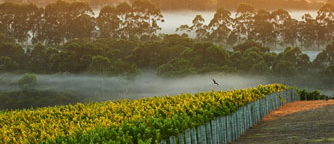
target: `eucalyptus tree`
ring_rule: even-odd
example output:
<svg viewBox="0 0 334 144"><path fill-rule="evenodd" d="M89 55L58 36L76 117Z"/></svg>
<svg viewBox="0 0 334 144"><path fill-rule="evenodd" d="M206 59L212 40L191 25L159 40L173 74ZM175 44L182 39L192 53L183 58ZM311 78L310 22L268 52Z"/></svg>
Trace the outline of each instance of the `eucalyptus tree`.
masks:
<svg viewBox="0 0 334 144"><path fill-rule="evenodd" d="M15 20L16 16L15 11L16 10L19 8L19 5L10 2L7 2L0 4L0 33L2 33L8 36L10 36L14 37L13 32L14 32L13 25L15 24Z"/></svg>
<svg viewBox="0 0 334 144"><path fill-rule="evenodd" d="M255 39L260 40L263 44L265 46L275 41L276 37L274 30L274 24L272 21L272 16L269 11L263 10L259 10L254 17L253 30L251 32Z"/></svg>
<svg viewBox="0 0 334 144"><path fill-rule="evenodd" d="M334 65L330 65L326 67L319 71L320 75L321 75L320 79L326 84L324 85L331 89L332 88L334 83L332 79L334 76Z"/></svg>
<svg viewBox="0 0 334 144"><path fill-rule="evenodd" d="M115 20L114 18L114 23L111 24L115 24L114 28L115 36L118 38L128 39L129 38L131 34L130 32L133 28L134 21L132 17L132 8L127 2L123 2L119 4L115 7L115 9L117 18ZM113 17L112 15L111 17Z"/></svg>
<svg viewBox="0 0 334 144"><path fill-rule="evenodd" d="M323 40L325 43L326 41L330 43L334 41L334 7L332 4L328 3L321 7L320 9L317 13L316 20L318 24L320 31L321 29L320 33L321 39L319 40Z"/></svg>
<svg viewBox="0 0 334 144"><path fill-rule="evenodd" d="M93 73L99 74L102 75L109 74L111 71L111 60L110 62L109 58L98 55L99 56L96 56L92 57L92 61L90 65L89 66L89 70Z"/></svg>
<svg viewBox="0 0 334 144"><path fill-rule="evenodd" d="M320 53L319 53L313 63L315 67L322 69L323 68L327 67L331 65L334 65L334 44L332 44L334 43L330 44Z"/></svg>
<svg viewBox="0 0 334 144"><path fill-rule="evenodd" d="M58 2L48 4L45 8L43 12L43 16L41 22L41 29L38 31L37 36L37 40L35 41L45 42L48 44L55 45L59 44L65 41L68 21L68 15L70 4L64 1L56 1Z"/></svg>
<svg viewBox="0 0 334 144"><path fill-rule="evenodd" d="M66 39L68 40L72 39L89 38L93 37L93 35L96 29L95 28L96 24L95 23L95 18L93 17L94 13L88 3L82 2L73 2L69 4L66 16L67 21L66 26Z"/></svg>
<svg viewBox="0 0 334 144"><path fill-rule="evenodd" d="M14 20L12 24L10 26L11 31L10 35L14 37L18 42L22 42L26 41L29 36L28 35L29 29L29 25L27 20L28 18L26 14L26 12L25 5L23 5L15 4L15 8L13 8Z"/></svg>
<svg viewBox="0 0 334 144"><path fill-rule="evenodd" d="M204 19L201 15L196 15L196 17L194 18L192 22L192 26L185 25L181 25L180 27L176 29L176 31L180 31L193 32L196 34L196 38L200 41L201 41L207 38L208 34L208 26L204 24L205 20Z"/></svg>
<svg viewBox="0 0 334 144"><path fill-rule="evenodd" d="M192 22L193 24L191 27L192 30L195 31L197 39L201 40L200 41L206 38L207 32L207 25L204 25L205 20L204 19L201 15L197 15L193 20Z"/></svg>
<svg viewBox="0 0 334 144"><path fill-rule="evenodd" d="M164 22L163 16L162 15L160 9L156 7L153 3L147 0L135 0L132 4L132 10L131 17L132 15L131 24L133 26L130 30L131 35L129 36L134 36L137 38L141 38L144 36L148 37L148 39L152 39L151 38L157 31L162 29L160 28L158 24Z"/></svg>
<svg viewBox="0 0 334 144"><path fill-rule="evenodd" d="M41 19L39 19L41 15L40 10L42 10L35 5L31 4L16 4L9 2L5 2L7 3L0 4L0 33L2 33L8 36L15 38L17 42L24 43L22 42L27 42L29 38L34 36L35 30L36 32L36 23ZM32 31L33 35L29 35Z"/></svg>
<svg viewBox="0 0 334 144"><path fill-rule="evenodd" d="M120 25L121 19L118 17L117 12L115 7L109 5L102 8L96 20L98 28L99 28L99 37L105 38L108 37L115 37L118 35L118 31L120 27Z"/></svg>
<svg viewBox="0 0 334 144"><path fill-rule="evenodd" d="M48 44L57 45L71 39L86 38L91 38L95 29L95 20L93 16L94 13L88 4L83 2L76 2L70 3L63 1L58 0L57 2L48 4L45 8L42 14L41 29L37 33L37 37L36 41L45 42Z"/></svg>
<svg viewBox="0 0 334 144"><path fill-rule="evenodd" d="M298 21L295 19L288 19L283 23L283 27L281 35L282 35L282 43L294 47L297 45L297 42L299 30L300 28L299 29L300 24L299 26L299 21Z"/></svg>
<svg viewBox="0 0 334 144"><path fill-rule="evenodd" d="M213 19L210 22L208 26L209 32L209 39L215 42L219 42L225 44L227 43L227 40L231 32L231 28L233 21L233 20L231 17L231 12L228 11L223 8L219 8L216 12Z"/></svg>
<svg viewBox="0 0 334 144"><path fill-rule="evenodd" d="M35 73L51 73L52 71L52 57L59 54L59 51L53 48L47 47L44 45L40 43L37 43L32 50L28 52L27 53L29 57L29 62L26 63L30 66L26 68L28 70Z"/></svg>
<svg viewBox="0 0 334 144"><path fill-rule="evenodd" d="M294 68L290 70L293 72L293 71L297 72L295 74L299 73L299 74L303 73L307 73L311 65L311 63L307 54L303 54L300 48L296 47L295 48L287 47L284 52L279 54L277 57L276 63L274 66L275 68L275 65L282 66L284 66L280 64L283 64L287 66L287 68L292 67ZM292 74L292 73L286 71L282 71L284 72ZM279 72L278 69L276 69L276 72ZM278 68L277 66L276 68Z"/></svg>
<svg viewBox="0 0 334 144"><path fill-rule="evenodd" d="M299 37L299 41L301 44L301 46L308 48L314 48L316 40L318 40L318 32L319 34L318 28L318 24L316 20L312 18L313 17L309 14L306 14L302 16L303 21L301 22L300 23Z"/></svg>
<svg viewBox="0 0 334 144"><path fill-rule="evenodd" d="M0 57L8 57L12 59L14 61L19 64L19 68L24 69L26 65L27 59L27 55L26 57L24 49L20 46L20 45L12 43L8 43L4 42L6 43L0 43Z"/></svg>
<svg viewBox="0 0 334 144"><path fill-rule="evenodd" d="M256 11L253 6L243 3L238 5L235 18L233 27L235 32L238 36L238 40L239 42L244 38L245 38L249 40L253 39L253 35L251 35L251 33L253 30L254 21L254 17L256 13Z"/></svg>
<svg viewBox="0 0 334 144"><path fill-rule="evenodd" d="M37 43L38 41L38 33L43 29L42 26L43 20L43 16L44 8L39 8L35 5L30 4L26 6L27 12L27 16L25 20L28 22L28 26L30 31L29 32L31 33L30 37L32 41L32 43Z"/></svg>
<svg viewBox="0 0 334 144"><path fill-rule="evenodd" d="M277 46L277 42L283 44L284 36L283 32L291 28L287 27L286 28L286 23L291 20L291 17L287 10L279 9L277 10L276 10L271 13L272 17L272 20L274 28L273 34L275 35L275 39L274 44L275 48Z"/></svg>
<svg viewBox="0 0 334 144"><path fill-rule="evenodd" d="M18 69L19 68L19 64L14 60L13 59L13 58L5 56L0 56L0 72L10 72Z"/></svg>

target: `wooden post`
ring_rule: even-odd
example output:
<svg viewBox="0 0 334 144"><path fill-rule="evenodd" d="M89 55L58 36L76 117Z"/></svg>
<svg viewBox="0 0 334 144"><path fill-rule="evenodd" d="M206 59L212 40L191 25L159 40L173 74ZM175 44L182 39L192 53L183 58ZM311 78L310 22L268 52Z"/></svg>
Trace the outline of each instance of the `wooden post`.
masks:
<svg viewBox="0 0 334 144"><path fill-rule="evenodd" d="M216 131L217 139L217 144L218 144L222 143L222 139L221 135L223 135L221 133L223 132L222 127L222 117L218 117L217 119L216 117L216 123L217 131L216 129L217 133Z"/></svg>
<svg viewBox="0 0 334 144"><path fill-rule="evenodd" d="M258 123L261 119L260 112L260 100L257 100L257 121Z"/></svg>
<svg viewBox="0 0 334 144"><path fill-rule="evenodd" d="M238 113L238 120L237 118L238 122L238 133L237 138L239 138L241 134L241 124L242 126L241 117L241 108L239 108Z"/></svg>
<svg viewBox="0 0 334 144"><path fill-rule="evenodd" d="M184 144L184 135L183 134L179 134L178 137L179 144Z"/></svg>
<svg viewBox="0 0 334 144"><path fill-rule="evenodd" d="M159 143L162 144L167 144L167 141L165 140L163 140Z"/></svg>
<svg viewBox="0 0 334 144"><path fill-rule="evenodd" d="M225 116L221 118L221 125L222 129L221 133L220 138L223 144L226 144L227 142L227 127L226 129L227 121L227 116Z"/></svg>
<svg viewBox="0 0 334 144"><path fill-rule="evenodd" d="M273 94L272 96L273 98L273 109L277 109L279 107L277 106L278 98L276 97L277 96Z"/></svg>
<svg viewBox="0 0 334 144"><path fill-rule="evenodd" d="M227 143L231 143L232 141L231 130L232 132L231 123L231 117L232 119L231 115L228 115L226 118L226 125L227 139Z"/></svg>
<svg viewBox="0 0 334 144"><path fill-rule="evenodd" d="M186 129L185 132L185 136L186 144L191 144L192 142L191 136L190 133L190 129ZM196 130L195 129L195 131L196 131ZM196 134L195 135L196 137Z"/></svg>
<svg viewBox="0 0 334 144"><path fill-rule="evenodd" d="M253 123L254 125L257 121L257 117L256 115L257 111L256 113L257 109L257 105L256 101L254 101L253 106Z"/></svg>
<svg viewBox="0 0 334 144"><path fill-rule="evenodd" d="M201 132L202 134L201 126L198 126L197 129L197 134L198 142L199 144L203 144L202 141L202 136Z"/></svg>
<svg viewBox="0 0 334 144"><path fill-rule="evenodd" d="M235 140L239 139L238 138L239 132L239 109L237 110L235 116L236 114L236 124L235 122L236 126L236 133L235 136L236 134L236 139Z"/></svg>
<svg viewBox="0 0 334 144"><path fill-rule="evenodd" d="M255 112L256 108L255 107L255 102L252 102L252 126L256 123L256 119Z"/></svg>
<svg viewBox="0 0 334 144"><path fill-rule="evenodd" d="M293 101L292 100L290 89L289 88L286 92L287 96L289 101L288 100L289 103Z"/></svg>
<svg viewBox="0 0 334 144"><path fill-rule="evenodd" d="M244 117L243 116L244 112L244 108L241 108L240 111L240 131L239 135L240 137L243 133L244 125Z"/></svg>
<svg viewBox="0 0 334 144"><path fill-rule="evenodd" d="M293 98L295 98L293 95L293 89L289 89L291 100L293 102L297 100Z"/></svg>
<svg viewBox="0 0 334 144"><path fill-rule="evenodd" d="M248 114L249 118L248 127L249 129L251 127L253 123L252 120L253 120L252 115L252 104L249 104Z"/></svg>
<svg viewBox="0 0 334 144"><path fill-rule="evenodd" d="M285 92L281 91L281 96L284 101L285 100L284 93ZM284 104L284 103L285 102L281 101L281 106L285 105Z"/></svg>
<svg viewBox="0 0 334 144"><path fill-rule="evenodd" d="M293 89L289 89L290 91L291 98L293 102L296 101L295 96L294 98L294 93Z"/></svg>
<svg viewBox="0 0 334 144"><path fill-rule="evenodd" d="M176 140L175 136L171 136L170 139L170 144L176 144Z"/></svg>
<svg viewBox="0 0 334 144"><path fill-rule="evenodd" d="M267 106L266 111L266 115L268 115L272 109L276 109L277 105L276 100L276 95L274 94L272 94L269 99L269 100L266 101L266 108Z"/></svg>
<svg viewBox="0 0 334 144"><path fill-rule="evenodd" d="M231 125L233 126L231 128L232 132L232 136L231 134L232 138L232 141L235 141L235 118L236 120L235 115L235 111L232 115L232 121Z"/></svg>
<svg viewBox="0 0 334 144"><path fill-rule="evenodd" d="M293 96L292 89L289 89L289 93L291 102L294 102L295 100Z"/></svg>
<svg viewBox="0 0 334 144"><path fill-rule="evenodd" d="M214 119L211 121L212 129L212 144L218 144L218 140L217 127L217 123L218 119Z"/></svg>
<svg viewBox="0 0 334 144"><path fill-rule="evenodd" d="M243 127L242 134L245 133L245 132L247 128L246 129L247 123L247 107L244 107L243 115L243 119L242 117L244 124L243 122Z"/></svg>
<svg viewBox="0 0 334 144"><path fill-rule="evenodd" d="M191 144L197 144L197 142L196 129L194 128L192 129L191 130Z"/></svg>
<svg viewBox="0 0 334 144"><path fill-rule="evenodd" d="M237 137L237 111L235 111L234 114L234 141L236 141Z"/></svg>
<svg viewBox="0 0 334 144"><path fill-rule="evenodd" d="M263 98L259 100L259 116L261 120L263 117L263 102L264 98ZM268 95L265 96L268 97Z"/></svg>
<svg viewBox="0 0 334 144"><path fill-rule="evenodd" d="M206 136L207 144L212 144L212 131L210 122L207 122L206 125Z"/></svg>
<svg viewBox="0 0 334 144"><path fill-rule="evenodd" d="M201 137L202 141L201 142L202 144L206 144L207 142L205 129L205 125L202 125L201 128Z"/></svg>

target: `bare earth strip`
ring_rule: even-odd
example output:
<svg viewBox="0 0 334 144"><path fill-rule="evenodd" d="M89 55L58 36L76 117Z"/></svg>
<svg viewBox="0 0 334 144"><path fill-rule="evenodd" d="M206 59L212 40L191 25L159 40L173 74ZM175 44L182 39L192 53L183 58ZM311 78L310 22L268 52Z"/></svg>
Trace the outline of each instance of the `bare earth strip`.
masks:
<svg viewBox="0 0 334 144"><path fill-rule="evenodd" d="M255 125L251 128L244 134L241 137L238 141L232 144L305 144L322 143L334 144L334 100L326 101L320 100L318 101L302 101L291 103L285 105L279 109L272 112L261 122Z"/></svg>

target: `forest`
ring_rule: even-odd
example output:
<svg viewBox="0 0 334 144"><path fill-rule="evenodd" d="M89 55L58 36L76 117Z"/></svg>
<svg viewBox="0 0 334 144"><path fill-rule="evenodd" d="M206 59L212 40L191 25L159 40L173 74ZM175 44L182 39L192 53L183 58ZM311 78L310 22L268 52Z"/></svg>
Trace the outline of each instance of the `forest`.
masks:
<svg viewBox="0 0 334 144"><path fill-rule="evenodd" d="M10 73L21 74L25 73L46 74L87 74L99 76L120 76L131 80L144 71L151 70L161 77L171 78L190 75L218 73L265 76L273 82L279 82L286 83L288 79L292 86L311 81L310 85L314 85L319 89L329 89L334 83L332 79L334 75L334 6L330 4L323 5L314 19L308 14L304 15L302 21L294 20L286 10L281 9L273 11L259 10L248 4L239 4L235 18L232 18L230 11L220 7L208 25L203 24L203 19L199 14L194 18L193 25L182 25L176 30L185 34L165 34L159 33L160 25L164 21L161 10L148 1L138 0L130 4L125 2L114 6L109 5L102 8L98 16L94 18L92 8L88 3L59 1L40 7L33 4L19 4L8 2L0 5L0 62L0 79L2 74ZM91 97L78 97L76 93L50 91L31 88L0 93L1 109L11 109L60 105L79 102L89 102ZM315 49L321 50L313 62L302 50ZM195 38L188 36L189 32L197 34ZM274 49L284 49L280 52L273 52ZM33 81L37 78L29 78Z"/></svg>
<svg viewBox="0 0 334 144"><path fill-rule="evenodd" d="M334 83L332 78L334 75L334 45L330 43L317 57L312 63L308 56L301 51L299 47L289 47L279 54L271 52L269 48L264 46L260 43L248 41L234 47L232 51L225 50L222 46L217 45L211 42L199 42L186 36L172 35L166 35L162 39L147 42L128 40L100 39L93 41L84 41L74 40L56 48L37 44L34 49L25 51L21 46L14 43L6 42L1 41L0 50L0 61L1 65L0 69L1 73L33 73L40 74L69 73L76 74L87 73L92 75L105 76L118 76L125 77L130 80L135 79L138 74L148 69L156 71L157 75L161 77L180 77L199 74L211 74L218 73L248 75L260 75L266 77L271 81L285 83L292 85L307 85L312 87L326 90L331 89ZM93 91L81 94L74 92L59 92L51 90L47 90L29 89L21 88L21 90L0 93L0 101L1 105L0 109L11 109L49 106L69 104L71 103L95 101L99 99L94 98Z"/></svg>
<svg viewBox="0 0 334 144"><path fill-rule="evenodd" d="M108 5L103 7L100 11L98 16L94 18L94 13L90 5L84 2L76 2L70 3L63 1L59 1L49 4L44 7L38 7L33 4L19 4L8 2L0 5L0 32L6 36L13 37L16 42L25 46L40 43L50 46L57 46L62 45L71 40L78 40L82 39L91 40L110 38L117 40L154 41L162 38L164 34L159 32L161 29L160 25L165 22L160 9L150 2L145 0L137 0L130 4L126 2L121 3L115 6ZM175 31L188 34L192 33L196 34L196 39L202 42L206 41L213 42L220 45L224 45L228 49L232 49L233 47L246 41L254 41L262 43L264 46L283 49L288 46L295 47L299 47L303 50L309 49L318 50L324 49L327 45L333 42L334 32L334 6L328 3L319 9L314 19L309 13L304 14L301 21L292 18L288 11L281 9L270 11L261 9L257 11L252 5L246 4L239 4L234 17L230 11L222 7L218 9L209 24L205 25L203 17L199 14L194 18L192 26L182 25Z"/></svg>

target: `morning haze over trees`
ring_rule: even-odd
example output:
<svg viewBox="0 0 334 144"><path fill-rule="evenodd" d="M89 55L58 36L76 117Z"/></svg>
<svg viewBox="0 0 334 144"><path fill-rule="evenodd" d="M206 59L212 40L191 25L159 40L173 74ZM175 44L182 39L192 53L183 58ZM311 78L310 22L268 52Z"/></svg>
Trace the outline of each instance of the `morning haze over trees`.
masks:
<svg viewBox="0 0 334 144"><path fill-rule="evenodd" d="M288 11L282 9L272 10L256 9L250 4L242 3L237 6L234 17L231 12L223 7L218 8L213 18L208 24L204 24L204 18L198 14L193 20L191 25L181 25L176 31L183 34L167 34L159 33L164 19L160 9L152 1L142 0L136 0L131 2L121 2L115 5L105 5L99 12L98 16L94 18L94 12L91 5L85 2L79 2L57 1L49 3L45 3L43 7L32 4L22 4L7 2L0 4L0 46L0 73L29 73L44 74L67 73L77 74L86 73L101 76L124 76L131 79L142 71L152 70L162 77L177 77L194 74L216 73L251 74L267 76L273 81L281 81L294 77L293 82L297 83L306 80L316 80L330 87L334 82L331 78L334 74L334 6L328 3L319 8L316 18L306 13L301 20L292 19ZM43 99L48 102L40 102L45 104L49 102L50 98L64 99L56 104L70 103L79 99L71 94L65 93L61 94L47 91L32 90L12 93L3 93L3 99L10 99L19 92L22 96L31 95L51 95ZM309 49L321 51L313 61L302 51ZM195 34L194 38L188 36L188 34ZM283 50L276 53L270 50Z"/></svg>

